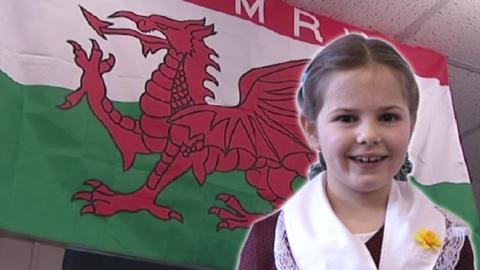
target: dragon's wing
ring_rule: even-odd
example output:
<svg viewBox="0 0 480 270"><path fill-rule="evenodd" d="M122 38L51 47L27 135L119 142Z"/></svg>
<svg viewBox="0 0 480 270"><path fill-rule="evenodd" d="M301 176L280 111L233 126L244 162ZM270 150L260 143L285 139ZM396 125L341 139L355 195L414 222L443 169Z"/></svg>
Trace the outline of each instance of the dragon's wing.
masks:
<svg viewBox="0 0 480 270"><path fill-rule="evenodd" d="M242 150L252 156L257 160L264 159L273 166L280 166L289 164L290 168L294 167L297 172L302 171L301 176L309 162L314 159L314 154L308 146L300 129L295 104L295 98L300 76L307 62L306 60L299 60L253 69L244 74L239 81L240 95L239 105L232 107L226 107L211 105L196 105L180 111L170 118L173 125L178 125L188 128L191 136L203 134L205 139L204 143L205 147L216 147L221 149L226 153L234 149ZM293 164L300 162L305 164Z"/></svg>

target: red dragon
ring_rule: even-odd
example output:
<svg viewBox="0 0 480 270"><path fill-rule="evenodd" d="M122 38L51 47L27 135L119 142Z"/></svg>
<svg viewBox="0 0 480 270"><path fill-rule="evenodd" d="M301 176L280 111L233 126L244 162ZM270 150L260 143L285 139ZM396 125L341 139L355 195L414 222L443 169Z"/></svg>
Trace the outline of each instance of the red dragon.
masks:
<svg viewBox="0 0 480 270"><path fill-rule="evenodd" d="M122 35L136 38L140 41L144 58L161 50L167 50L163 60L145 84L145 90L138 101L142 115L137 119L123 115L106 96L106 87L103 75L111 71L115 63L115 56L111 54L105 58L97 42L92 39L92 47L89 54L75 41L67 41L72 45L76 63L82 70L79 88L67 95L60 109L71 109L85 97L94 115L108 131L122 157L124 170L128 170L133 164L136 154L160 153L161 157L142 186L130 193L115 192L99 180L92 179L85 182L92 190L75 192L73 199L87 201L80 213L101 216L110 216L120 212L136 212L144 210L163 220L175 219L182 222L183 215L168 206L156 204L158 195L176 179L191 169L199 184L203 184L207 176L213 172L245 171L246 181L257 190L259 196L277 208L292 194L292 183L297 176L305 176L307 167L316 158L304 139L298 126L294 100L299 78L307 60L292 61L249 70L239 80L239 105L229 107L207 104L206 97L214 98L214 94L203 82L210 81L218 86L218 81L206 70L209 66L220 72L220 66L214 59L218 54L204 43L204 39L215 34L214 26L206 24L205 19L178 21L161 15L141 16L129 11L117 11L108 18L125 18L134 22L138 30L112 27L113 23L102 20L80 6L87 23L105 40L107 35ZM248 213L234 195L220 193L216 198L225 202L226 207L210 207L209 212L220 217L217 228L245 228L262 213ZM152 31L160 31L165 38L147 34Z"/></svg>

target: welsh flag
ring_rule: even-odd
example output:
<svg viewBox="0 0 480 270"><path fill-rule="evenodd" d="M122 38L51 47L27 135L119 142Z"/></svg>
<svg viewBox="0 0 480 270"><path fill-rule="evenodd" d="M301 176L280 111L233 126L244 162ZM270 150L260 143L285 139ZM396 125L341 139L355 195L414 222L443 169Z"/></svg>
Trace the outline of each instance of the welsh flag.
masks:
<svg viewBox="0 0 480 270"><path fill-rule="evenodd" d="M309 59L329 41L346 32L357 32L372 37L387 37L292 7L279 0L227 0L221 1L181 0L100 1L2 1L0 5L0 141L2 152L0 159L0 229L80 247L176 264L219 269L232 269L249 224L257 218L279 207L304 181L308 165L316 159L302 135L297 122L294 99L300 76ZM390 41L410 62L415 71L421 94L419 117L409 153L414 165L413 182L437 204L448 209L470 224L477 252L480 247L478 218L458 134L448 82L446 57L427 49L410 47Z"/></svg>

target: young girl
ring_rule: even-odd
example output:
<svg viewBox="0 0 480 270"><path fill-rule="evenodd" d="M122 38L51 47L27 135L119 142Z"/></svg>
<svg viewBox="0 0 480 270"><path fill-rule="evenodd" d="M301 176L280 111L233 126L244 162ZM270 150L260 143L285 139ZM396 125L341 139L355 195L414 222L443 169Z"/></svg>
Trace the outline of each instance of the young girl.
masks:
<svg viewBox="0 0 480 270"><path fill-rule="evenodd" d="M415 125L419 93L413 74L405 60L388 43L375 39L367 39L359 35L351 34L337 39L319 52L306 69L297 95L300 123L309 142L320 154L320 164L314 169L320 172L274 214L254 224L244 245L239 262L239 269L359 269L363 270L376 269L473 269L473 252L467 237L469 229L454 217L436 207L406 181L406 174L411 166L406 157L408 145Z"/></svg>

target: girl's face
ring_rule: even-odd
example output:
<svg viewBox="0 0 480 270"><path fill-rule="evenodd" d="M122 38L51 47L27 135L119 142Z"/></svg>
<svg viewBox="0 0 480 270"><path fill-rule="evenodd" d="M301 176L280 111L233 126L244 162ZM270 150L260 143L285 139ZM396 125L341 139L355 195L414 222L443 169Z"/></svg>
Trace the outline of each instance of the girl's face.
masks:
<svg viewBox="0 0 480 270"><path fill-rule="evenodd" d="M337 71L329 75L329 82L322 93L323 105L317 117L314 122L302 119L303 126L309 140L313 146L323 154L327 167L328 186L330 190L347 194L372 192L382 190L389 192L391 180L400 168L404 161L412 131L412 121L404 94L405 89L399 75L391 68L378 64L369 64L368 66L346 71Z"/></svg>

